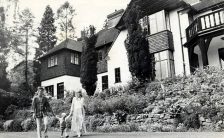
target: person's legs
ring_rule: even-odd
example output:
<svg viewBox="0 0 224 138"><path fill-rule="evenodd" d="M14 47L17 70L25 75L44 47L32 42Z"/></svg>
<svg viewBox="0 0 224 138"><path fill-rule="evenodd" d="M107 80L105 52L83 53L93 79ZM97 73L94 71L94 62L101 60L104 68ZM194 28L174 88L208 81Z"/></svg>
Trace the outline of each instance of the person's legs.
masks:
<svg viewBox="0 0 224 138"><path fill-rule="evenodd" d="M44 134L45 138L48 138L47 132L48 130L48 116L44 116L43 120L44 122Z"/></svg>
<svg viewBox="0 0 224 138"><path fill-rule="evenodd" d="M36 118L37 130L37 137L40 138L41 138L41 124L42 118Z"/></svg>

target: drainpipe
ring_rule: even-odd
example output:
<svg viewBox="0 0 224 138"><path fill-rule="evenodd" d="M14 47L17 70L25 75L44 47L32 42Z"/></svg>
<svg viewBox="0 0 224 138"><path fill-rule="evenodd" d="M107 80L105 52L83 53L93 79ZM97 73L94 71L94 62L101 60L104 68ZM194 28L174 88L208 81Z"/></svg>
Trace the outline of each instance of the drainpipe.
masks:
<svg viewBox="0 0 224 138"><path fill-rule="evenodd" d="M185 63L184 54L183 42L183 38L181 32L181 26L180 22L181 24L180 19L180 12L184 11L184 9L181 10L177 12L178 14L178 19L179 31L181 43L181 47L182 53L183 64L184 76L186 76L186 71L185 67L186 67Z"/></svg>

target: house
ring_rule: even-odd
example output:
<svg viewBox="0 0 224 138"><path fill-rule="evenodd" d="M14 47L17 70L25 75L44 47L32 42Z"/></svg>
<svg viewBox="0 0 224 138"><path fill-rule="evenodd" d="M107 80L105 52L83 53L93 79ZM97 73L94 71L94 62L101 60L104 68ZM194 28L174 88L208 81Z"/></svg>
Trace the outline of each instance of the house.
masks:
<svg viewBox="0 0 224 138"><path fill-rule="evenodd" d="M66 91L76 91L82 89L80 81L80 65L81 60L82 44L80 41L76 41L71 39L66 39L66 40L62 42L49 51L48 53L38 59L41 61L41 86L45 87L48 93L50 93L53 97L62 98L66 95Z"/></svg>
<svg viewBox="0 0 224 138"><path fill-rule="evenodd" d="M149 43L149 51L155 58L156 79L160 80L169 77L173 77L179 75L188 75L196 69L194 68L202 68L208 65L215 66L219 68L224 68L224 62L224 0L146 0L143 8L147 12L140 20L139 22L142 27L142 29L147 30ZM97 33L98 38L95 46L98 53L98 64L97 62L98 72L97 91L102 91L109 88L117 87L126 85L133 79L129 70L127 52L125 46L125 41L127 37L128 33L127 29L124 24L124 19L125 11L119 10L107 16L107 27ZM80 59L81 49L81 43L73 40L68 40L74 42L74 44L70 44L71 47L61 46L50 52L42 58L42 65L43 71L42 76L42 86L49 86L54 85L53 89L58 91L57 84L64 81L64 87L67 80L71 84L76 84L77 88L70 88L68 87L73 85L65 86L72 90L81 88L81 85L79 81L79 73L80 65L75 65L71 64L71 53L74 52L78 53ZM60 52L64 60L60 60L61 67L59 64L59 59L58 57L56 67L51 68L47 66L48 61L56 54L60 55ZM56 94L60 94L62 92L53 92ZM68 52L63 54L62 51L67 51ZM68 79L72 76L75 79ZM133 4L133 0L129 4Z"/></svg>
<svg viewBox="0 0 224 138"><path fill-rule="evenodd" d="M224 18L223 7L224 0L216 0L212 1L208 0L184 0L186 1L178 0L148 0L144 6L145 12L146 10L146 15L139 21L142 27L142 29L146 29L148 32L148 38L149 42L150 54L154 55L155 59L156 79L163 79L168 77L172 77L178 75L189 75L193 70L193 68L202 67L208 65L216 66L217 67L221 67L223 63L223 59L222 55L223 51L222 48L224 47L223 36L224 31L223 22ZM122 17L116 28L117 28L121 31L120 34L124 33L122 40L117 40L123 42L124 42L127 34L127 30L124 25L124 21ZM117 51L118 52L125 45L121 45ZM122 74L128 72L120 72ZM130 4L134 3L131 0ZM118 43L119 46L122 43ZM116 48L116 45L112 46Z"/></svg>

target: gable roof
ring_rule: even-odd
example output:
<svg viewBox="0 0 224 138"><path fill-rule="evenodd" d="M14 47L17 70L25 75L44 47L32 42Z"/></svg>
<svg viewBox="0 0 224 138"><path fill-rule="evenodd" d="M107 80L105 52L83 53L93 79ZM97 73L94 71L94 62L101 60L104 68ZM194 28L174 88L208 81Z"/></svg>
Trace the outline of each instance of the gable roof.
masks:
<svg viewBox="0 0 224 138"><path fill-rule="evenodd" d="M142 8L145 14L145 15L149 15L153 14L162 10L166 10L169 11L179 7L186 6L187 6L187 3L182 0L146 0L143 2L146 2L142 5L141 9ZM116 28L120 29L121 30L125 28L124 25L124 16L125 16L129 6L133 5L134 3L135 5L135 0L131 0L131 1L128 5L128 6L125 11L121 19L117 25Z"/></svg>
<svg viewBox="0 0 224 138"><path fill-rule="evenodd" d="M53 48L46 53L46 54L39 58L40 59L41 59L54 53L60 50L65 49L71 50L73 51L82 52L82 42L73 40L68 38L68 39L65 40L58 45Z"/></svg>
<svg viewBox="0 0 224 138"><path fill-rule="evenodd" d="M192 8L198 12L203 11L203 10L217 5L217 7L220 3L221 4L224 6L224 0L202 0L202 1L196 4L192 5Z"/></svg>
<svg viewBox="0 0 224 138"><path fill-rule="evenodd" d="M117 37L119 33L119 30L115 28L112 28L108 29L104 29L98 32L97 34L98 38L97 36L97 41L95 45L96 48L98 48L107 44L114 42Z"/></svg>

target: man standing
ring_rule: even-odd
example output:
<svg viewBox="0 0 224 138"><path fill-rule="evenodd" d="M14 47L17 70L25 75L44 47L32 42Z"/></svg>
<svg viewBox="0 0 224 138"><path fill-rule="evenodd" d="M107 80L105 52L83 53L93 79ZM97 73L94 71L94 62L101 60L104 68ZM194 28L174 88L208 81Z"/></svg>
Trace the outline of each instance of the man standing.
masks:
<svg viewBox="0 0 224 138"><path fill-rule="evenodd" d="M42 87L38 87L37 96L36 95L33 99L32 106L33 112L34 110L33 118L36 119L37 129L37 134L38 138L39 138L43 137L41 135L41 126L43 122L44 125L44 138L48 138L47 132L48 126L48 113L50 113L51 112L53 116L55 116L52 110L52 108L51 108L47 98L44 95L44 88Z"/></svg>

